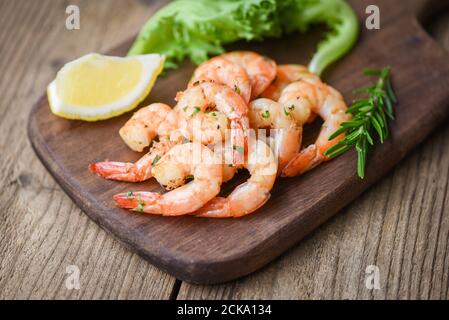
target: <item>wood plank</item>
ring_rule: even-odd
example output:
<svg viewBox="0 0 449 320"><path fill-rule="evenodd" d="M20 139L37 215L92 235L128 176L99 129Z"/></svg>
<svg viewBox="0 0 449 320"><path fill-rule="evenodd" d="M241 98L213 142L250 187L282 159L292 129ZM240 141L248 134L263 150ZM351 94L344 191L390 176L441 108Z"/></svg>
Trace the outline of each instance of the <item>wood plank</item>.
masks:
<svg viewBox="0 0 449 320"><path fill-rule="evenodd" d="M447 123L403 161L384 179L373 187L355 202L285 255L257 273L229 284L210 286L204 286L182 283L177 299L363 299L449 299L449 189L449 127ZM431 29L438 41L449 51L449 12L438 19ZM379 266L381 290L368 290L365 285L367 265Z"/></svg>
<svg viewBox="0 0 449 320"><path fill-rule="evenodd" d="M4 1L0 10L0 46L2 76L0 80L0 91L2 95L0 102L0 147L2 151L0 158L0 299L21 298L45 299L56 298L82 299L91 298L107 299L144 298L168 299L176 280L152 266L115 240L84 215L58 186L35 156L26 136L26 120L31 107L64 62L91 51L103 51L135 33L160 3L156 4L128 0L96 1L69 1L81 8L81 30L69 31L65 29L65 9L69 2L60 0L31 1L19 0L15 1ZM80 269L80 290L68 290L65 285L67 265L77 265Z"/></svg>

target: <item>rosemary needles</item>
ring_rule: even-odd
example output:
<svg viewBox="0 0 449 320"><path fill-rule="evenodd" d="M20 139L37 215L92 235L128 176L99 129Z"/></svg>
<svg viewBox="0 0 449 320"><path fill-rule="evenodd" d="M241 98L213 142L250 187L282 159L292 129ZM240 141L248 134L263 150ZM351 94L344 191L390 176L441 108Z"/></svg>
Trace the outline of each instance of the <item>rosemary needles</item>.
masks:
<svg viewBox="0 0 449 320"><path fill-rule="evenodd" d="M331 140L343 133L346 133L345 138L329 149L325 153L326 156L332 158L337 156L355 147L358 156L357 171L359 177L363 179L365 175L366 159L367 153L370 147L374 145L373 133L377 133L380 142L382 143L389 137L388 121L394 119L393 105L397 103L396 97L393 91L390 79L390 68L387 67L380 70L368 69L364 70L364 75L371 77L376 77L379 79L371 86L354 90L354 93L362 93L366 94L366 98L354 100L351 106L347 111L353 116L352 120L341 124L341 128L328 138Z"/></svg>

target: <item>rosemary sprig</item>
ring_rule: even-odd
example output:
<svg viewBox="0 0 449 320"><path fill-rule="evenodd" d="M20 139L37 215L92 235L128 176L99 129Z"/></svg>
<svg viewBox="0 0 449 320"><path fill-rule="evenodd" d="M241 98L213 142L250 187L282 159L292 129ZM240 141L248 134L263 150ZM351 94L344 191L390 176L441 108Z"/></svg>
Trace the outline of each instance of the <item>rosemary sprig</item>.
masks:
<svg viewBox="0 0 449 320"><path fill-rule="evenodd" d="M366 98L354 100L347 112L353 115L352 120L341 124L341 128L329 137L329 141L343 133L346 133L346 137L325 152L325 155L330 158L335 157L355 147L358 156L357 171L359 177L363 179L365 175L366 159L367 153L370 147L374 144L373 133L377 133L380 142L382 143L389 137L388 120L394 120L394 116L393 105L397 103L397 99L393 91L390 79L390 68L387 67L380 70L368 69L364 70L364 75L371 77L378 77L379 79L371 86L354 90L354 93L363 93L367 95Z"/></svg>

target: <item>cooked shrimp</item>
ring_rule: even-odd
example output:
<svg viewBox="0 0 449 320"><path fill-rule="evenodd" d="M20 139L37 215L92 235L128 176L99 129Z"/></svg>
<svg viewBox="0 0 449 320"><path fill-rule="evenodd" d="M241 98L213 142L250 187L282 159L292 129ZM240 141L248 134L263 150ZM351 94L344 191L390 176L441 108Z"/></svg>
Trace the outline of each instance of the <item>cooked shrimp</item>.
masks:
<svg viewBox="0 0 449 320"><path fill-rule="evenodd" d="M114 199L119 207L152 214L157 214L167 216L175 216L188 214L197 210L202 207L219 193L222 180L222 165L214 152L205 146L199 143L188 143L175 146L163 156L153 168L153 175L161 181L165 180L169 182L174 170L177 176L182 176L184 180L190 177L194 179L183 186L163 194L152 192L132 192L115 195ZM196 157L200 157L200 161L197 161Z"/></svg>
<svg viewBox="0 0 449 320"><path fill-rule="evenodd" d="M223 183L228 181L232 179L237 171L241 168L242 168L243 165L232 165L232 157L233 153L231 148L225 144L219 143L216 144L211 147L213 151L217 154L221 161L222 165L222 167Z"/></svg>
<svg viewBox="0 0 449 320"><path fill-rule="evenodd" d="M112 162L108 161L95 163L89 166L90 171L106 179L133 182L143 182L153 177L151 171L153 162L155 162L159 159L174 146L186 140L196 141L206 145L218 143L225 139L226 130L228 125L227 117L221 112L216 111L209 113L205 113L187 121L180 119L178 125L183 128L174 128L174 126L161 123L159 128L166 127L171 127L174 131L170 132L170 136L166 135L160 137L160 141L154 142L149 152L142 157L141 159L134 163ZM168 134L165 130L160 130L161 133Z"/></svg>
<svg viewBox="0 0 449 320"><path fill-rule="evenodd" d="M180 119L173 111L171 107L165 104L159 103L154 103L137 111L118 132L124 141L132 150L140 152L146 147L148 147L156 136L169 136L171 132L178 128Z"/></svg>
<svg viewBox="0 0 449 320"><path fill-rule="evenodd" d="M214 111L210 112L200 112L186 121L187 126L183 128L183 132L187 137L191 141L199 142L205 145L214 144L218 143L224 140L226 136L226 131L229 126L229 122L227 116L223 113L219 111Z"/></svg>
<svg viewBox="0 0 449 320"><path fill-rule="evenodd" d="M153 170L154 176L159 183L167 190L172 190L184 185L187 181L185 174L183 170L179 170L176 166L171 164L171 162L167 163L162 163L158 166L155 166ZM232 165L232 149L222 143L218 143L209 147L216 154L218 162L222 168L222 182L226 182L232 179L237 171L243 166L236 166Z"/></svg>
<svg viewBox="0 0 449 320"><path fill-rule="evenodd" d="M209 82L205 82L179 93L176 98L178 102L174 109L181 113L187 118L191 118L201 112L205 112L214 109L223 112L230 121L231 135L231 142L234 149L233 164L239 164L244 163L245 137L245 131L249 128L248 111L248 107L242 98L232 89L224 85Z"/></svg>
<svg viewBox="0 0 449 320"><path fill-rule="evenodd" d="M225 85L235 90L243 99L247 103L249 102L251 95L251 83L246 72L243 67L236 63L234 63L220 56L218 56L209 60L198 67L194 72L188 86L190 88L203 82L213 82Z"/></svg>
<svg viewBox="0 0 449 320"><path fill-rule="evenodd" d="M261 95L263 98L267 98L276 101L278 101L281 95L282 90L288 85L293 82L301 80L305 78L315 78L320 79L316 75L309 71L307 67L302 65L292 64L288 64L286 65L278 65L275 79Z"/></svg>
<svg viewBox="0 0 449 320"><path fill-rule="evenodd" d="M134 163L114 162L107 161L95 163L89 165L89 170L106 179L130 182L139 182L147 180L152 177L151 168L152 170L152 164L160 158L174 146L178 143L176 142L165 140L154 143L154 144L149 153L145 154L141 159Z"/></svg>
<svg viewBox="0 0 449 320"><path fill-rule="evenodd" d="M248 160L245 166L249 171L251 176L247 181L240 185L226 198L220 197L216 197L199 210L193 213L199 217L218 218L241 217L253 212L265 204L270 197L270 192L274 184L277 174L277 164L276 159L270 147L260 139L252 143L248 143Z"/></svg>
<svg viewBox="0 0 449 320"><path fill-rule="evenodd" d="M274 136L272 137L274 142L274 153L278 157L279 167L281 171L298 152L301 144L302 132L302 126L297 126L288 109L281 106L283 105L269 99L261 98L252 101L249 105L250 125L254 128L266 128L275 129L270 131Z"/></svg>
<svg viewBox="0 0 449 320"><path fill-rule="evenodd" d="M250 51L234 51L219 56L242 66L248 75L251 83L251 99L257 98L272 82L275 78L276 74L276 63L272 59Z"/></svg>
<svg viewBox="0 0 449 320"><path fill-rule="evenodd" d="M303 110L309 108L320 116L324 121L320 132L316 142L299 152L282 171L282 176L286 176L290 177L298 175L310 170L324 161L329 160L323 153L345 137L343 134L329 141L329 137L340 128L341 123L350 120L351 116L346 113L347 107L343 97L337 90L315 79L308 79L295 82L287 86L283 91L279 100L282 104L282 101L288 101L288 105L292 105L294 108L299 121L305 121L307 112Z"/></svg>

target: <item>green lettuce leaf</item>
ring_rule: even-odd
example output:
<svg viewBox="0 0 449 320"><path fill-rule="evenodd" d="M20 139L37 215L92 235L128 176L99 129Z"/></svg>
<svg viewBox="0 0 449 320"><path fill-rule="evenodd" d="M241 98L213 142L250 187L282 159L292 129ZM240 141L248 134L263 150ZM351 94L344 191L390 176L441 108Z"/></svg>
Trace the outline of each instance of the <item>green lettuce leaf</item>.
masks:
<svg viewBox="0 0 449 320"><path fill-rule="evenodd" d="M324 41L320 43L310 65L311 70L319 74L330 64L340 58L351 49L357 38L359 27L357 18L349 5L343 0L178 0L172 2L160 10L146 23L128 54L160 53L166 56L165 68L175 68L179 62L187 57L198 65L213 55L224 53L223 45L244 39L248 41L259 40L269 37L279 37L283 34L295 31L306 31L310 25L325 24L331 29Z"/></svg>

